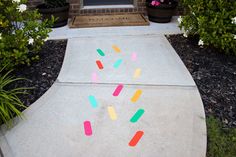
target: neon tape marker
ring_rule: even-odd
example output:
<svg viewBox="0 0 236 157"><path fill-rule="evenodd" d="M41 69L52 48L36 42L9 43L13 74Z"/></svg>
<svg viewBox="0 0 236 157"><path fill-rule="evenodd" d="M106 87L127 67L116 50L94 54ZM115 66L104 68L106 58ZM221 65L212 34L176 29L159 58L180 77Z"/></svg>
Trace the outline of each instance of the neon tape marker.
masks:
<svg viewBox="0 0 236 157"><path fill-rule="evenodd" d="M123 84L119 84L116 88L114 92L113 91L113 96L118 96L123 88Z"/></svg>
<svg viewBox="0 0 236 157"><path fill-rule="evenodd" d="M133 77L134 78L138 78L141 74L141 69L140 68L136 69Z"/></svg>
<svg viewBox="0 0 236 157"><path fill-rule="evenodd" d="M99 69L103 69L103 65L101 61L100 60L96 60L96 63Z"/></svg>
<svg viewBox="0 0 236 157"><path fill-rule="evenodd" d="M113 48L115 52L120 53L121 52L120 48L114 45L111 47Z"/></svg>
<svg viewBox="0 0 236 157"><path fill-rule="evenodd" d="M95 71L93 74L92 72L92 80L93 82L97 82L98 81L97 74Z"/></svg>
<svg viewBox="0 0 236 157"><path fill-rule="evenodd" d="M97 49L98 54L101 56L105 56L105 54L101 49Z"/></svg>
<svg viewBox="0 0 236 157"><path fill-rule="evenodd" d="M129 146L133 147L137 145L137 144L144 134L144 132L142 131L137 131L136 133L129 143Z"/></svg>
<svg viewBox="0 0 236 157"><path fill-rule="evenodd" d="M92 134L92 129L90 121L84 121L84 131L86 136L91 136Z"/></svg>
<svg viewBox="0 0 236 157"><path fill-rule="evenodd" d="M132 102L136 102L138 100L142 93L142 90L137 90L131 99Z"/></svg>
<svg viewBox="0 0 236 157"><path fill-rule="evenodd" d="M130 122L134 123L138 121L142 115L143 115L144 111L143 109L139 109L133 116L130 120Z"/></svg>
<svg viewBox="0 0 236 157"><path fill-rule="evenodd" d="M108 106L108 112L111 119L112 120L116 120L117 118L117 117L114 107L110 106Z"/></svg>
<svg viewBox="0 0 236 157"><path fill-rule="evenodd" d="M113 67L116 68L118 68L122 62L122 59L120 59L116 61Z"/></svg>
<svg viewBox="0 0 236 157"><path fill-rule="evenodd" d="M98 105L96 100L94 96L90 95L89 98L90 103L93 108L96 108Z"/></svg>
<svg viewBox="0 0 236 157"><path fill-rule="evenodd" d="M137 54L136 53L132 53L131 59L132 61L136 61L137 58Z"/></svg>

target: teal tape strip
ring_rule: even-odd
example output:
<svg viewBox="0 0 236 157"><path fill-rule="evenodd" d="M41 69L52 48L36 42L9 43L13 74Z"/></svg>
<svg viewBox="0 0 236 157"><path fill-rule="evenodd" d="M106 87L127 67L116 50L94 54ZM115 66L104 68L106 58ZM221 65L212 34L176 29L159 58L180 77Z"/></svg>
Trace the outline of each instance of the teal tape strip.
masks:
<svg viewBox="0 0 236 157"><path fill-rule="evenodd" d="M122 62L122 59L120 59L116 61L114 65L114 68L118 68Z"/></svg>
<svg viewBox="0 0 236 157"><path fill-rule="evenodd" d="M134 123L137 122L144 113L144 110L143 109L139 109L130 120L130 122Z"/></svg>

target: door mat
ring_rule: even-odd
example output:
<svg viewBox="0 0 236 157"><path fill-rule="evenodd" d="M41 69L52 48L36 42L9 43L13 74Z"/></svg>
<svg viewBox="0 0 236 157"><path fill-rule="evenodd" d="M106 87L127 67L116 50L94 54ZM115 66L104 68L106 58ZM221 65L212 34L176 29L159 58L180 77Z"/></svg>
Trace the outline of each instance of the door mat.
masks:
<svg viewBox="0 0 236 157"><path fill-rule="evenodd" d="M72 28L76 28L95 27L100 27L119 26L140 26L149 25L149 22L143 15L139 14L123 14L117 15L98 15L94 16L90 15L87 16L83 15L79 16L75 16L69 23L69 27Z"/></svg>

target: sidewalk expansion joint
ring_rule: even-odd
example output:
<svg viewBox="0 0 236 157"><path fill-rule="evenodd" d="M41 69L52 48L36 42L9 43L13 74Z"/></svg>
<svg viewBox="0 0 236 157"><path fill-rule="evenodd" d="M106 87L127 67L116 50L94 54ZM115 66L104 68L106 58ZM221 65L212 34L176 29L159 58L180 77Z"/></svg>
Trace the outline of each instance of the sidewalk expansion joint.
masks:
<svg viewBox="0 0 236 157"><path fill-rule="evenodd" d="M180 87L193 88L197 88L197 86L195 85L173 85L157 84L145 84L139 83L141 84L129 83L122 83L123 85L130 86L137 86L152 87ZM81 85L108 85L115 86L120 83L116 82L118 83L102 83L86 82L63 82L56 80L55 83L59 85L71 86L72 85L78 86Z"/></svg>

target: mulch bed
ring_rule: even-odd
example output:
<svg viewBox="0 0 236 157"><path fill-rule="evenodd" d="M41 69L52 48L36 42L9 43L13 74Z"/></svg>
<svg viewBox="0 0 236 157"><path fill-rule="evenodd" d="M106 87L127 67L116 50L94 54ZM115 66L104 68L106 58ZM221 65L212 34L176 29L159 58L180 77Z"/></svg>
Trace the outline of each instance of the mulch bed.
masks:
<svg viewBox="0 0 236 157"><path fill-rule="evenodd" d="M181 35L173 35L169 36L166 36L190 72L198 87L205 107L206 116L212 115L216 117L221 120L226 127L236 127L236 56L226 55L216 49L208 47L200 48L198 45L198 41L193 39L189 40Z"/></svg>
<svg viewBox="0 0 236 157"><path fill-rule="evenodd" d="M28 79L26 82L26 80L22 81L18 81L12 86L17 87L33 87L33 89L27 90L29 94L25 95L20 95L19 97L26 106L29 106L45 93L52 85L56 79L61 69L66 49L67 41L68 40L58 40L56 41L47 41L40 52L39 53L40 60L34 62L29 66L22 66L17 68L13 73L16 77L22 77Z"/></svg>

